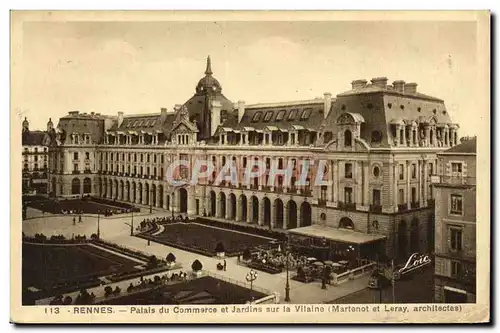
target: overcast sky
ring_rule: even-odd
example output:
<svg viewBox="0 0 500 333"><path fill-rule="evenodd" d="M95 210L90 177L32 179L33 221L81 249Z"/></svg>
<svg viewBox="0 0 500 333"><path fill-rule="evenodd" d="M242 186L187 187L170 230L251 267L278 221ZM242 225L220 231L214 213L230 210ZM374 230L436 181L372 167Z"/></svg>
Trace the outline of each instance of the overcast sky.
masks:
<svg viewBox="0 0 500 333"><path fill-rule="evenodd" d="M248 103L287 101L320 97L327 91L335 95L349 89L353 79L387 76L390 83L397 79L418 83L420 92L444 99L453 121L460 123L460 135L477 133L467 120L474 111L477 79L476 26L474 22L427 22L240 22L114 22L24 23L23 55L24 91L22 109L29 119L31 128L44 129L49 117L55 120L73 110L114 114L120 111L130 114L158 112L162 106L171 110L174 104L182 104L193 94L198 80L204 75L206 56L211 55L214 75L222 85L224 95L232 101L244 100Z"/></svg>

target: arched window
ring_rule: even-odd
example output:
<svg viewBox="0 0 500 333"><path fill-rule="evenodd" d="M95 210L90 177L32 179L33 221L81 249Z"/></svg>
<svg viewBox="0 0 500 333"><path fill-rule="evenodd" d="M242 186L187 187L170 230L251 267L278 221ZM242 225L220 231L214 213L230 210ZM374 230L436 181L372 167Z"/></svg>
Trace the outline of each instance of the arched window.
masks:
<svg viewBox="0 0 500 333"><path fill-rule="evenodd" d="M354 225L351 219L347 217L344 217L340 219L339 224L339 228L352 229L350 230L354 229Z"/></svg>
<svg viewBox="0 0 500 333"><path fill-rule="evenodd" d="M80 194L80 179L76 178L75 177L72 181L72 194Z"/></svg>
<svg viewBox="0 0 500 333"><path fill-rule="evenodd" d="M351 147L352 145L352 134L350 130L346 130L344 136L344 143L346 147Z"/></svg>
<svg viewBox="0 0 500 333"><path fill-rule="evenodd" d="M330 142L333 138L333 133L329 131L327 132L325 132L324 135L324 142L326 143Z"/></svg>

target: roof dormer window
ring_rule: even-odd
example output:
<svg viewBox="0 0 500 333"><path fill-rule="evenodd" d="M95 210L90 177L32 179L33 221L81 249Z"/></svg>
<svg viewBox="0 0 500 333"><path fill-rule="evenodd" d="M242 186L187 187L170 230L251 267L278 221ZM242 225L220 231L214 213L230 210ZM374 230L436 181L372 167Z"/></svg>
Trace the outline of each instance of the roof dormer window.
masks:
<svg viewBox="0 0 500 333"><path fill-rule="evenodd" d="M261 116L262 112L259 111L255 113L252 119L252 122L256 122L260 121Z"/></svg>
<svg viewBox="0 0 500 333"><path fill-rule="evenodd" d="M272 117L273 116L273 112L271 111L270 111L266 112L266 113L263 121L266 122L270 121L270 120Z"/></svg>
<svg viewBox="0 0 500 333"><path fill-rule="evenodd" d="M280 110L282 111L279 111L277 115L275 120L277 121L281 121L283 119L286 112L285 110Z"/></svg>
<svg viewBox="0 0 500 333"><path fill-rule="evenodd" d="M290 121L295 120L297 113L297 109L292 109L289 114L287 120Z"/></svg>
<svg viewBox="0 0 500 333"><path fill-rule="evenodd" d="M302 120L306 120L310 117L311 111L311 110L309 107L308 109L304 109L301 115L300 119Z"/></svg>

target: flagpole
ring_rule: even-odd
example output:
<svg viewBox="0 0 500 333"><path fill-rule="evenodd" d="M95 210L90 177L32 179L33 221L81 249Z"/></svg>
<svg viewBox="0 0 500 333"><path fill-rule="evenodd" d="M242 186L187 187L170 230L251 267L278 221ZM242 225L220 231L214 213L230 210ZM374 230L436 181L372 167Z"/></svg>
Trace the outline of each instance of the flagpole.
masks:
<svg viewBox="0 0 500 333"><path fill-rule="evenodd" d="M393 303L395 303L395 281L394 272L395 274L394 269L394 260L393 258L391 263L392 269L392 295Z"/></svg>

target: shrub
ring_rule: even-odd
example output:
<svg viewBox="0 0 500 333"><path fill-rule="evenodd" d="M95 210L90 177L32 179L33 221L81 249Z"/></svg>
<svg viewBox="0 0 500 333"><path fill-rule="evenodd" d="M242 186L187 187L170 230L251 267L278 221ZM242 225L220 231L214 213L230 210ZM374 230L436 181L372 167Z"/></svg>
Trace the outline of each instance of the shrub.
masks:
<svg viewBox="0 0 500 333"><path fill-rule="evenodd" d="M115 290L112 292L116 295L121 293L121 288L118 287L120 286L116 286Z"/></svg>
<svg viewBox="0 0 500 333"><path fill-rule="evenodd" d="M251 257L251 252L249 248L246 248L243 252L242 256L244 260L249 260Z"/></svg>
<svg viewBox="0 0 500 333"><path fill-rule="evenodd" d="M218 253L225 252L225 250L224 246L222 242L220 242L216 245L215 249L215 252Z"/></svg>
<svg viewBox="0 0 500 333"><path fill-rule="evenodd" d="M72 299L69 295L65 297L63 301L63 305L71 305L73 301Z"/></svg>
<svg viewBox="0 0 500 333"><path fill-rule="evenodd" d="M202 263L197 259L192 263L191 267L195 272L197 271L201 271L203 267Z"/></svg>
<svg viewBox="0 0 500 333"><path fill-rule="evenodd" d="M167 256L166 259L167 262L170 263L175 262L176 260L176 258L174 254L170 252Z"/></svg>
<svg viewBox="0 0 500 333"><path fill-rule="evenodd" d="M154 255L152 255L151 257L150 255L147 266L150 268L156 268L158 265L158 260L156 256Z"/></svg>
<svg viewBox="0 0 500 333"><path fill-rule="evenodd" d="M107 286L104 288L105 296L107 297L112 294L113 290L111 286Z"/></svg>
<svg viewBox="0 0 500 333"><path fill-rule="evenodd" d="M91 236L91 239L94 240L98 239L98 235L95 233L94 232Z"/></svg>

